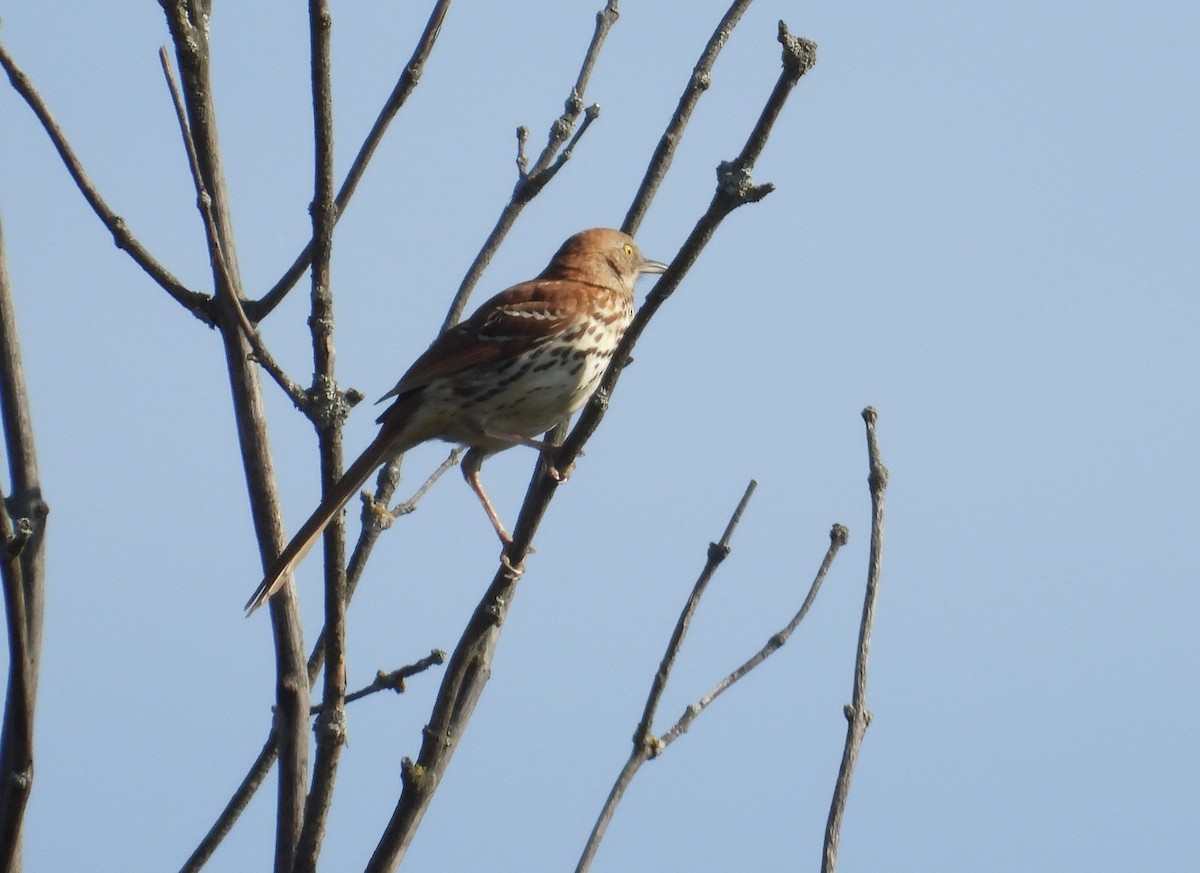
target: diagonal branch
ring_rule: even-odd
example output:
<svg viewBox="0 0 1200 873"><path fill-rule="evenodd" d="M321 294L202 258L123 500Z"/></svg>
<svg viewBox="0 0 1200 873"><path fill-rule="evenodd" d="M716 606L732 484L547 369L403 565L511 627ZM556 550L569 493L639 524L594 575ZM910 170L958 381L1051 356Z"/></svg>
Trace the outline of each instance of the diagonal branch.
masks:
<svg viewBox="0 0 1200 873"><path fill-rule="evenodd" d="M201 173L195 141L188 124L184 100L172 68L166 46L159 49L159 58L172 100L185 148L210 251L211 268L219 272L222 281L227 287L232 284L229 265L220 244L220 239L212 206L212 198L207 190ZM242 330L253 351L254 357L298 407L307 408L307 399L302 388L290 378L266 348L261 336L246 316L240 296L232 295L229 300Z"/></svg>
<svg viewBox="0 0 1200 873"><path fill-rule="evenodd" d="M689 729L694 720L718 697L784 645L808 613L839 549L848 540L848 530L836 523L830 530L830 545L800 608L785 628L773 635L759 651L719 682L698 702L689 706L675 724L660 737L655 737L652 731L657 700L668 677L662 667L657 675L641 721L634 735L634 748L614 783L583 851L575 873L582 873L589 869L617 806L641 766L647 761L661 755L667 747ZM706 581L703 573L685 608L664 660L664 666L673 658L682 640L681 626L685 629Z"/></svg>
<svg viewBox="0 0 1200 873"><path fill-rule="evenodd" d="M431 668L443 664L446 659L446 653L439 649L433 649L429 655L413 663L389 672L379 670L371 683L358 690L345 694L344 702L348 704L385 690L401 693L407 690L405 680ZM314 715L324 711L324 705L316 705L311 709Z"/></svg>
<svg viewBox="0 0 1200 873"><path fill-rule="evenodd" d="M872 718L866 702L866 689L869 652L881 571L885 498L889 474L881 460L876 431L877 411L872 407L866 407L862 414L866 427L869 468L868 480L872 504L872 521L868 573L854 669L854 678L851 703L845 707L844 713L848 723L845 744L826 826L821 873L834 873L844 812L853 775L864 736Z"/></svg>
<svg viewBox="0 0 1200 873"><path fill-rule="evenodd" d="M5 70L13 87L28 104L42 125L72 178L87 202L112 235L116 246L130 255L135 262L177 302L205 324L211 326L215 325L210 296L189 289L154 258L129 230L124 220L110 208L88 176L57 121L26 74L20 69L4 47L0 43L0 64Z"/></svg>
<svg viewBox="0 0 1200 873"><path fill-rule="evenodd" d="M388 127L419 82L429 56L437 40L450 5L450 0L439 0L431 14L417 46L357 154L337 195L334 222L343 214ZM245 304L253 321L260 321L272 311L295 285L312 262L314 241L310 241L286 272L260 300Z"/></svg>
<svg viewBox="0 0 1200 873"><path fill-rule="evenodd" d="M564 113L552 123L547 144L530 170L526 171L527 163L523 149L529 133L526 127L518 128L518 179L510 199L469 268L452 301L442 326L444 332L459 321L474 287L525 206L543 189L570 157L579 139L599 113L598 104L585 109L584 95L600 51L607 36L619 16L616 0L608 0L605 7L596 14L596 25L577 78L566 101ZM571 132L581 112L585 114L584 122L572 139ZM567 148L558 154L564 143L568 143Z"/></svg>
<svg viewBox="0 0 1200 873"><path fill-rule="evenodd" d="M711 72L717 58L752 0L735 0L717 26L700 56L674 113L661 138L622 225L622 229L632 236L636 235L646 211L671 165L674 153L682 139L683 133L700 98L711 85Z"/></svg>
<svg viewBox="0 0 1200 873"><path fill-rule="evenodd" d="M576 868L576 873L582 873L589 868L617 805L634 776L643 763L658 754L658 744L652 733L653 720L680 649L698 605L716 571L731 551L730 540L757 485L752 479L731 518L720 541L709 544L706 563L698 577L679 617L659 667L655 674L641 718L633 736L633 750L617 779L593 828Z"/></svg>
<svg viewBox="0 0 1200 873"><path fill-rule="evenodd" d="M809 612L837 553L848 540L848 529L840 524L834 524L830 532L830 545L805 598L798 611L784 628L770 637L766 644L749 659L719 682L696 703L689 706L673 726L654 741L653 755L657 756L676 739L688 730L696 718L721 695L785 644Z"/></svg>

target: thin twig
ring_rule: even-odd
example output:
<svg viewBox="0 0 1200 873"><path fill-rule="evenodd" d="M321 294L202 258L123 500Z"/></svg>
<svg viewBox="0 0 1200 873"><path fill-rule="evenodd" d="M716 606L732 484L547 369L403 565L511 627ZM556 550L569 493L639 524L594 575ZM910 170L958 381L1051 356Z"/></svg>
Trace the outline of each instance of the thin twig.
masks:
<svg viewBox="0 0 1200 873"><path fill-rule="evenodd" d="M709 544L706 562L680 614L659 667L654 676L643 712L633 736L633 748L610 792L586 843L576 868L576 873L588 870L616 808L632 779L642 764L659 753L658 743L652 731L655 714L693 616L706 589L717 569L730 552L730 540L757 485L755 481L751 480L731 518L720 541Z"/></svg>
<svg viewBox="0 0 1200 873"><path fill-rule="evenodd" d="M435 6L414 51L351 165L337 195L335 222L342 216L386 130L419 82L425 65L436 42L450 5L450 0L440 0ZM250 316L256 321L260 321L276 307L297 282L312 262L313 244L311 239L302 252L279 280L260 300L247 303Z"/></svg>
<svg viewBox="0 0 1200 873"><path fill-rule="evenodd" d="M444 332L459 321L476 284L524 207L543 189L570 157L580 137L599 113L599 105L584 108L584 95L600 51L609 32L619 16L616 0L608 0L605 7L596 14L596 25L577 78L566 101L564 112L551 124L547 144L530 169L526 170L528 161L523 150L529 133L524 125L517 130L518 148L517 156L518 178L511 197L469 268L452 300L441 328ZM581 111L585 115L583 124L572 139L571 133ZM569 139L569 144L561 155L558 151Z"/></svg>
<svg viewBox="0 0 1200 873"><path fill-rule="evenodd" d="M406 679L444 663L447 656L445 650L433 649L431 654L413 663L389 672L378 671L374 680L359 690L345 694L344 702L348 704L387 689L401 694L406 691ZM324 710L324 705L314 705L311 713L315 715Z"/></svg>
<svg viewBox="0 0 1200 873"><path fill-rule="evenodd" d="M442 475L457 464L463 451L462 447L455 447L442 463L426 480L409 499L391 509L388 514L390 518L388 524L396 518L409 514L415 511L419 502ZM377 505L373 499L372 504Z"/></svg>
<svg viewBox="0 0 1200 873"><path fill-rule="evenodd" d="M211 307L212 298L188 288L152 256L128 228L123 218L112 210L91 181L54 116L26 74L20 69L4 47L0 43L0 64L5 70L13 87L30 107L48 135L71 177L90 206L113 237L116 246L127 253L145 272L177 302L205 324L213 327L215 322Z"/></svg>
<svg viewBox="0 0 1200 873"><path fill-rule="evenodd" d="M674 153L680 142L691 115L701 96L711 86L713 65L752 0L735 0L716 27L695 66L675 110L657 146L622 225L622 229L634 237L655 194L671 165Z"/></svg>
<svg viewBox="0 0 1200 873"><path fill-rule="evenodd" d="M659 737L655 746L655 754L660 754L668 746L689 729L693 721L718 697L784 645L809 612L814 601L838 551L848 541L848 529L840 524L834 524L830 532L830 544L821 565L799 610L784 628L770 637L760 650L719 682L697 702L687 707L684 713L673 726Z"/></svg>
<svg viewBox="0 0 1200 873"><path fill-rule="evenodd" d="M843 709L848 723L844 749L825 831L822 865L822 873L834 873L843 819L851 782L864 736L873 716L866 703L867 670L881 569L883 542L885 496L889 474L881 460L876 432L877 411L868 406L862 414L866 427L869 467L868 479L872 505L872 522L868 573L854 669L854 678L851 703Z"/></svg>
<svg viewBox="0 0 1200 873"><path fill-rule="evenodd" d="M710 543L707 562L694 587L678 620L652 684L642 716L634 735L635 745L642 747L649 757L655 753L652 729L658 706L695 611L714 573L730 552L729 542L758 483L751 479L719 542Z"/></svg>
<svg viewBox="0 0 1200 873"><path fill-rule="evenodd" d="M225 285L230 284L229 266L221 246L212 207L212 199L206 189L201 173L196 146L188 123L182 94L172 68L167 48L163 45L159 51L160 62L172 100L187 155L197 197L197 205L202 217L210 247L210 256L213 269L221 272ZM307 397L299 384L290 379L267 349L259 333L247 318L240 296L231 295L229 299L238 322L258 361L299 409L308 409Z"/></svg>

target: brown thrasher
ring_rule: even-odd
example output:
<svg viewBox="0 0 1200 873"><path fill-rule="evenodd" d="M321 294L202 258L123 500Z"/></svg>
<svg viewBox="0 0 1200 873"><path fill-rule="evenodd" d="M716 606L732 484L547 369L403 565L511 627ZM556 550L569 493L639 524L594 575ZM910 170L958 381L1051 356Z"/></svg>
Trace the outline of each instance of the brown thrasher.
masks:
<svg viewBox="0 0 1200 873"><path fill-rule="evenodd" d="M441 334L382 399L397 398L378 419L381 431L338 481L278 557L245 607L248 614L264 604L284 583L333 518L379 466L424 441L439 439L470 447L461 464L464 477L479 498L504 546L512 542L479 481L480 464L490 455L520 443L547 452L555 447L534 438L569 417L590 398L633 317L633 286L640 273L662 273L667 265L644 259L631 237L615 229L585 229L566 240L539 277L513 286L485 302L470 318Z"/></svg>

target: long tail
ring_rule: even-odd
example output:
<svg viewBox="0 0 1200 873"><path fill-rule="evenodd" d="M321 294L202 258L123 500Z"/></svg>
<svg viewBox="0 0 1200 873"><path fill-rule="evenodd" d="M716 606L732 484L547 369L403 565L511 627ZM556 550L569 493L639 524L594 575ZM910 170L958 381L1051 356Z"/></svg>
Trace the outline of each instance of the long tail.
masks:
<svg viewBox="0 0 1200 873"><path fill-rule="evenodd" d="M375 469L392 456L410 447L398 439L397 428L387 423L375 439L346 471L283 550L246 604L246 616L250 615L282 587L334 517L365 483Z"/></svg>

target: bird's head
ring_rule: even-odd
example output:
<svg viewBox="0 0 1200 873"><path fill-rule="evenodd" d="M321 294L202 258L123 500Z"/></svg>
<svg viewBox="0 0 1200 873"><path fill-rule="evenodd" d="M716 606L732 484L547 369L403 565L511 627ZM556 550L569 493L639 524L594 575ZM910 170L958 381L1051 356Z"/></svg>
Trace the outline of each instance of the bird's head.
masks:
<svg viewBox="0 0 1200 873"><path fill-rule="evenodd" d="M637 277L645 272L659 274L666 271L668 265L647 259L641 253L632 237L616 229L596 228L576 233L564 242L540 277L544 279L566 279L588 282L608 286L615 282L630 292Z"/></svg>

